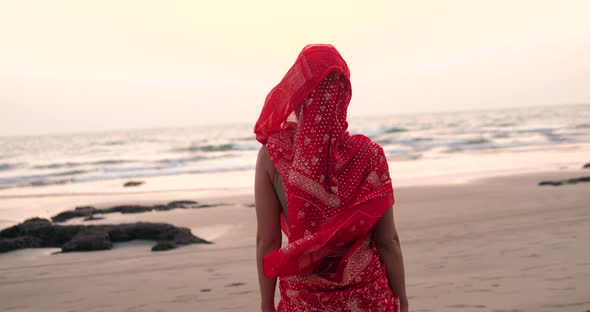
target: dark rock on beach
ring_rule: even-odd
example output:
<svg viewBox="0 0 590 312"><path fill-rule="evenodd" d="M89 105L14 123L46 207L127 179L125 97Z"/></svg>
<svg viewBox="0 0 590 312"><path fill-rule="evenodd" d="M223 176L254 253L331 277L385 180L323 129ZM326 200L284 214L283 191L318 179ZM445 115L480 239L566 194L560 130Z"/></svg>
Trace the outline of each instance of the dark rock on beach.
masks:
<svg viewBox="0 0 590 312"><path fill-rule="evenodd" d="M97 216L91 215L83 219L83 221L90 221L99 220L106 219L103 217Z"/></svg>
<svg viewBox="0 0 590 312"><path fill-rule="evenodd" d="M22 236L24 237L8 238L0 238L0 253L19 249L28 248L36 248L41 247L39 240L33 238L29 236Z"/></svg>
<svg viewBox="0 0 590 312"><path fill-rule="evenodd" d="M91 228L93 229L82 230L77 233L69 242L65 243L62 247L62 252L81 251L88 251L103 250L112 249L113 244L109 236L109 232L103 229Z"/></svg>
<svg viewBox="0 0 590 312"><path fill-rule="evenodd" d="M581 177L568 179L551 181L542 181L537 184L540 186L559 186L569 184L574 184L586 182L590 182L590 176L584 176L586 177Z"/></svg>
<svg viewBox="0 0 590 312"><path fill-rule="evenodd" d="M540 186L560 186L564 183L561 181L542 181L537 184Z"/></svg>
<svg viewBox="0 0 590 312"><path fill-rule="evenodd" d="M100 213L113 213L118 212L124 214L139 213L148 212L154 210L164 210L161 208L166 206L153 206L131 205L122 205L120 206L115 206L110 208L104 209L97 211Z"/></svg>
<svg viewBox="0 0 590 312"><path fill-rule="evenodd" d="M185 200L181 200L177 201L173 201L167 204L163 205L144 206L140 205L119 205L108 208L100 209L90 206L85 206L77 207L73 210L65 211L51 218L53 222L64 222L74 218L83 217L85 221L100 219L100 217L95 216L100 214L117 213L129 214L130 213L140 213L154 211L166 211L174 209L205 208L217 206L215 205L201 204L200 206L196 201Z"/></svg>
<svg viewBox="0 0 590 312"><path fill-rule="evenodd" d="M196 206L199 204L195 201L187 200L176 200L178 201L173 201L168 203L167 206L175 208L191 208Z"/></svg>
<svg viewBox="0 0 590 312"><path fill-rule="evenodd" d="M116 225L58 225L45 219L34 218L0 231L0 253L25 248L61 248L62 252L81 251L90 251L111 249L114 243L135 240L153 240L158 242L151 250L155 251L174 249L182 245L205 243L211 243L193 235L189 229L175 226L164 223L146 223L142 222Z"/></svg>
<svg viewBox="0 0 590 312"><path fill-rule="evenodd" d="M590 163L586 163L583 167L583 169L587 169L590 168Z"/></svg>
<svg viewBox="0 0 590 312"><path fill-rule="evenodd" d="M60 213L52 218L53 222L63 222L73 218L80 217L89 217L93 215L94 213L98 211L97 209L91 206L80 206L82 207L77 207L73 210L67 211Z"/></svg>
<svg viewBox="0 0 590 312"><path fill-rule="evenodd" d="M159 242L154 246L152 247L152 251L164 251L174 249L177 247L176 243L169 241L162 241L164 242Z"/></svg>
<svg viewBox="0 0 590 312"><path fill-rule="evenodd" d="M145 183L144 181L129 181L123 184L124 187L134 187L139 186Z"/></svg>

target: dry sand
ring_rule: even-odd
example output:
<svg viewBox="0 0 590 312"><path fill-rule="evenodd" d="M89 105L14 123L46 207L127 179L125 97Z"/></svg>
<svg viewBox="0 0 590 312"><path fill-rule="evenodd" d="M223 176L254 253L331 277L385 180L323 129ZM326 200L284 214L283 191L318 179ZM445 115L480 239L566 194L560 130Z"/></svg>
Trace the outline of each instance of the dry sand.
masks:
<svg viewBox="0 0 590 312"><path fill-rule="evenodd" d="M589 170L569 170L488 179L460 185L407 187L396 188L395 216L405 258L408 290L411 311L478 311L499 312L542 311L590 312L590 183L557 187L536 186L540 180L590 175ZM142 221L166 222L191 228L196 235L214 241L214 245L194 245L156 254L149 249L154 242L136 242L119 244L111 251L49 255L54 249L21 250L0 255L0 311L257 311L259 301L254 249L255 217L252 192L241 190L239 194L221 196L215 193L175 192L113 196L106 198L91 196L4 199L3 203L31 207L35 205L58 207L47 209L48 214L78 205L97 204L162 202L167 200L188 199L226 205L210 208L126 215L108 215L97 223L112 223ZM15 221L11 215L4 224Z"/></svg>

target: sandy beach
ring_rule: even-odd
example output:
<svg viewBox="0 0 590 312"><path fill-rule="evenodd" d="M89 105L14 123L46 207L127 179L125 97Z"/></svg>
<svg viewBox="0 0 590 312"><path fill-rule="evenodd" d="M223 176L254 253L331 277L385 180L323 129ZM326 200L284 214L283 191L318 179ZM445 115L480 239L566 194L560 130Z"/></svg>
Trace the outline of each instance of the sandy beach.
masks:
<svg viewBox="0 0 590 312"><path fill-rule="evenodd" d="M578 169L480 179L469 183L448 185L397 187L395 213L405 256L408 292L412 311L589 311L590 305L587 286L590 282L590 253L583 243L590 239L590 220L588 184L567 185L555 187L536 185L541 180L561 179L587 175L588 170ZM258 295L254 253L255 219L251 190L236 188L231 191L220 189L199 192L189 191L149 192L148 182L145 192L133 190L136 194L100 196L92 195L71 196L67 194L33 198L22 195L2 198L3 205L36 202L55 207L49 214L79 205L90 204L100 207L120 203L159 203L175 199L190 199L219 206L209 208L180 210L123 215L111 214L93 223L117 223L141 221L165 222L190 228L195 235L213 241L213 245L192 245L165 252L156 253L149 251L154 242L140 241L117 244L113 250L83 253L51 254L58 249L29 249L0 254L0 311L257 311ZM83 221L74 219L67 223L79 223Z"/></svg>
<svg viewBox="0 0 590 312"><path fill-rule="evenodd" d="M590 171L580 168L590 156L590 145L564 145L545 150L536 148L514 149L503 152L473 152L447 158L412 161L394 161L390 163L396 196L395 219L402 241L407 274L407 286L412 311L488 311L493 312L524 311L590 311L590 299L585 285L590 282L590 254L582 243L590 238L589 183L570 184L559 186L538 186L539 181L565 179L589 175ZM84 221L80 218L68 220L65 224L116 224L139 222L163 222L190 229L194 235L214 243L210 245L190 245L159 253L151 252L154 241L135 241L115 244L113 250L56 254L59 249L26 249L0 254L0 311L256 311L259 303L255 256L255 215L252 184L253 171L205 173L144 178L141 186L128 188L121 187L127 180L119 179L70 184L0 190L0 228L6 228L32 217L48 218L79 206L91 205L99 209L124 204L156 205L176 200L193 200L213 207L194 209L179 209L131 214L107 213L102 220Z"/></svg>
<svg viewBox="0 0 590 312"><path fill-rule="evenodd" d="M268 174L279 200L275 201L269 183L257 201L265 212L289 210L291 238L303 238L265 265L265 272L315 272L311 279L292 279L284 292L295 304L317 312L341 305L353 312L377 304L356 294L391 302L381 291L388 288L376 262L365 253L342 252L340 244L353 247L374 219L378 206L390 204L390 179L395 193L394 222L401 241L409 312L590 312L590 1L281 1L0 1L0 312L173 312L260 311L256 237L255 170L276 168L279 175ZM388 275L402 275L398 247L385 243L392 224L380 221L376 232ZM278 248L277 235L261 231L258 239ZM389 285L401 294L400 306L406 303L400 276ZM261 218L271 229L274 212ZM270 149L260 158L260 147ZM308 293L326 291L316 298ZM338 279L336 284L318 278ZM281 299L277 288L275 304Z"/></svg>

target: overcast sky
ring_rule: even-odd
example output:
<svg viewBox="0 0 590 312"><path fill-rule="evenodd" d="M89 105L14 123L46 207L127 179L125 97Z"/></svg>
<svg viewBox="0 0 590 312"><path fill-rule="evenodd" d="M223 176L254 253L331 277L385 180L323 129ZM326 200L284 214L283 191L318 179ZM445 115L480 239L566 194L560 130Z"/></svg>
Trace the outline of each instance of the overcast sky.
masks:
<svg viewBox="0 0 590 312"><path fill-rule="evenodd" d="M347 61L351 70L353 93L349 116L366 115L583 103L590 103L590 1L556 0L552 1L536 0L329 1L206 1L124 1L0 0L0 135L11 135L115 129L198 125L208 123L255 122L266 95L290 67L303 46L308 43L332 43Z"/></svg>

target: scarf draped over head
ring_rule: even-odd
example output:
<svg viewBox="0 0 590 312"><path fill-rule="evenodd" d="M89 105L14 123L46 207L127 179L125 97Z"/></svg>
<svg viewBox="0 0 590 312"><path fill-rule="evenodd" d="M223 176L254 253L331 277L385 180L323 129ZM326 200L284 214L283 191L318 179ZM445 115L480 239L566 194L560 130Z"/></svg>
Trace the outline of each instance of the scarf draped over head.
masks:
<svg viewBox="0 0 590 312"><path fill-rule="evenodd" d="M263 262L264 275L268 277L301 275L328 272L334 280L341 279L349 257L367 239L374 224L394 202L393 192L386 158L381 147L362 135L350 135L347 130L346 112L351 96L350 74L347 64L335 48L330 45L309 45L302 50L295 63L276 87L268 94L261 114L254 128L257 140L264 144L281 178L288 202L288 224L284 228L289 240L288 244L264 257ZM344 251L337 257L332 257L337 250Z"/></svg>

